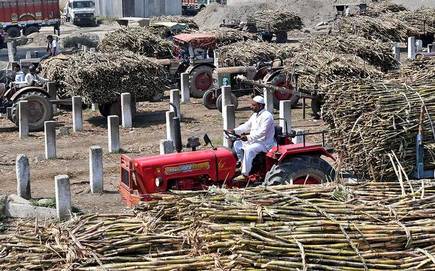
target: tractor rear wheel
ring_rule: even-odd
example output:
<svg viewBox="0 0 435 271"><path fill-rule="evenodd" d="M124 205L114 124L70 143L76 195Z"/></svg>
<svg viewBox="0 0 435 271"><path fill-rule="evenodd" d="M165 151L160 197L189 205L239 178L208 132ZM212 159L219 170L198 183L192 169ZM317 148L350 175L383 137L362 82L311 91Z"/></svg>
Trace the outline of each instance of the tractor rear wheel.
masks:
<svg viewBox="0 0 435 271"><path fill-rule="evenodd" d="M304 156L297 156L278 164L274 165L266 175L264 185L272 185L295 184L319 184L336 179L335 178L335 171L329 163L317 156L302 155Z"/></svg>
<svg viewBox="0 0 435 271"><path fill-rule="evenodd" d="M13 38L20 37L21 34L21 30L17 27L12 27L8 28L6 32L8 33L8 36Z"/></svg>
<svg viewBox="0 0 435 271"><path fill-rule="evenodd" d="M37 92L28 92L19 97L14 104L11 112L12 120L18 127L18 102L26 100L27 101L28 115L28 119L29 131L40 131L44 129L44 122L49 120L53 118L53 107L49 101L49 97L41 93Z"/></svg>
<svg viewBox="0 0 435 271"><path fill-rule="evenodd" d="M223 96L221 95L220 94L216 101L216 108L220 111L218 112L222 112L222 102ZM238 108L238 102L237 97L233 94L231 94L231 99L233 106L234 104L235 110Z"/></svg>
<svg viewBox="0 0 435 271"><path fill-rule="evenodd" d="M213 84L213 79L212 75L213 71L212 67L203 65L196 68L190 73L190 93L192 97L197 98L202 98L205 92L211 88Z"/></svg>

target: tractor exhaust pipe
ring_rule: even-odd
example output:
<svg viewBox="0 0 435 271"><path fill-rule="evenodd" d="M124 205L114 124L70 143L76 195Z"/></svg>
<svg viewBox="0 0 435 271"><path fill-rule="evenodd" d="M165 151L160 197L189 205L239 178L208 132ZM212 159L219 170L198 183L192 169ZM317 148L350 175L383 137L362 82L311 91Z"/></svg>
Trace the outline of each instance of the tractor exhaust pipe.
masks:
<svg viewBox="0 0 435 271"><path fill-rule="evenodd" d="M178 153L182 152L183 146L182 146L181 127L181 122L179 116L178 118L178 114L177 107L172 103L170 103L170 106L172 106L174 110L174 116L173 120L174 126L174 144L176 152Z"/></svg>

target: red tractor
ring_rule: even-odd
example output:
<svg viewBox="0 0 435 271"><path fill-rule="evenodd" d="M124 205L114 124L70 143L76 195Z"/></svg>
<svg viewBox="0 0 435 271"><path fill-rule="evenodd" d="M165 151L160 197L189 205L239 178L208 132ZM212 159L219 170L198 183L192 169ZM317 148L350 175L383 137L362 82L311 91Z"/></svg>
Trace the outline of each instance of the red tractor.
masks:
<svg viewBox="0 0 435 271"><path fill-rule="evenodd" d="M187 146L193 151L181 152L181 140L176 140L177 153L130 159L126 154L121 156L121 178L119 189L123 201L130 207L136 205L141 201L157 200L161 198L158 194L173 190L202 190L214 185L230 187L244 187L248 185L257 185L262 184L266 185L295 184L318 184L335 178L335 171L328 162L320 157L324 156L333 159L332 155L321 145L304 144L292 144L290 135L283 135L277 127L275 134L277 145L268 152L259 154L254 160L252 170L249 177L243 182L233 181L237 174L237 166L238 162L237 155L230 149L223 147L215 148L207 135L203 136L206 146L211 145L212 149L196 150L200 145L199 138L189 138ZM230 140L236 140L235 135L225 131Z"/></svg>

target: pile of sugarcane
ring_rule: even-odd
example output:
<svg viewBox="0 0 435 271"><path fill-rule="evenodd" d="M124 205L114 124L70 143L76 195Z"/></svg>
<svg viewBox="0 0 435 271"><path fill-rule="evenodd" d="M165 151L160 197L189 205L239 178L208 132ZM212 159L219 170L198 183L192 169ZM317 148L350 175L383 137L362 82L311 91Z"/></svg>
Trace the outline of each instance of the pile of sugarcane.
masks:
<svg viewBox="0 0 435 271"><path fill-rule="evenodd" d="M57 91L57 95L60 99L64 99L70 97L66 88L65 81L65 72L68 67L69 63L70 56L65 55L61 55L55 56L41 62L41 68L42 66L41 75L42 77L52 81L56 82Z"/></svg>
<svg viewBox="0 0 435 271"><path fill-rule="evenodd" d="M433 125L435 110L435 85L412 88L406 85L381 81L364 80L360 81L339 82L330 86L326 94L326 99L323 109L323 118L330 128L330 141L336 149L340 160L343 166L362 178L368 177L380 180L397 175L414 177L416 166L416 137L421 125L426 143L435 143ZM433 168L435 163L434 157L426 155L426 168Z"/></svg>
<svg viewBox="0 0 435 271"><path fill-rule="evenodd" d="M117 51L126 50L146 56L160 58L172 58L172 50L173 44L169 41L165 40L155 33L152 32L154 28L132 27L121 27L123 28L107 34L101 42L98 48L101 52L112 53Z"/></svg>
<svg viewBox="0 0 435 271"><path fill-rule="evenodd" d="M393 3L390 1L380 1L382 2L374 3L370 4L368 8L367 15L375 17L379 16L385 13L394 13L403 11L407 11L406 7L403 7L405 6L399 4Z"/></svg>
<svg viewBox="0 0 435 271"><path fill-rule="evenodd" d="M398 181L386 183L370 183L359 185L328 184L321 186L283 186L250 188L241 190L212 189L206 192L186 192L164 196L162 201L142 204L134 214L83 215L63 224L20 221L8 226L6 233L0 234L0 269L5 270L214 270L396 270L434 270L435 262L432 256L435 252L434 237L435 185L433 181Z"/></svg>
<svg viewBox="0 0 435 271"><path fill-rule="evenodd" d="M334 52L340 54L349 54L358 56L371 65L378 67L383 71L393 70L397 68L399 63L395 59L392 53L391 47L391 43L386 43L378 41L369 40L363 37L355 35L331 35L320 38L316 37L303 42L302 47L318 51L325 51L323 50Z"/></svg>
<svg viewBox="0 0 435 271"><path fill-rule="evenodd" d="M249 19L256 23L258 30L263 31L267 31L276 32L283 31L287 32L293 30L302 29L303 25L302 19L298 16L293 13L283 10L260 10L251 15Z"/></svg>
<svg viewBox="0 0 435 271"><path fill-rule="evenodd" d="M151 26L153 23L160 22L166 22L183 23L188 25L190 29L197 30L200 28L198 26L193 19L188 17L182 16L157 16L152 18L150 22Z"/></svg>
<svg viewBox="0 0 435 271"><path fill-rule="evenodd" d="M395 13L387 14L383 20L388 20L389 17L399 20L411 27L411 28L408 34L409 36L413 35L431 33L435 32L435 8L424 8L413 11L404 11Z"/></svg>
<svg viewBox="0 0 435 271"><path fill-rule="evenodd" d="M400 71L400 80L405 83L412 85L416 85L435 84L435 58L424 58L422 59L416 60L408 62L402 65Z"/></svg>
<svg viewBox="0 0 435 271"><path fill-rule="evenodd" d="M219 47L239 42L251 40L255 40L258 38L254 34L239 30L235 29L222 27L223 28L205 30L206 33L210 33L215 35L217 42L217 47Z"/></svg>
<svg viewBox="0 0 435 271"><path fill-rule="evenodd" d="M382 17L356 16L354 17L346 17L342 18L336 23L339 33L344 34L348 34L360 36L370 40L379 40L385 42L393 42L406 41L410 32L414 29L411 26L404 22L391 16L387 17L384 16Z"/></svg>
<svg viewBox="0 0 435 271"><path fill-rule="evenodd" d="M271 61L278 58L285 59L290 58L294 55L294 51L296 51L297 47L292 46L284 44L275 44L262 42L250 41L240 42L221 47L218 49L219 57L219 67L244 66L248 66L256 64L262 61L264 62Z"/></svg>
<svg viewBox="0 0 435 271"><path fill-rule="evenodd" d="M285 62L284 71L288 76L289 78L295 74L298 74L298 83L300 90L309 93L317 92L322 94L328 92L330 89L330 84L343 79L348 80L360 78L370 78L374 79L383 77L383 73L374 67L366 63L359 57L355 55L343 54L337 54L329 51L303 50L303 51L296 53L294 57Z"/></svg>
<svg viewBox="0 0 435 271"><path fill-rule="evenodd" d="M126 51L117 51L110 53L83 53L71 56L61 67L61 83L65 86L64 91L68 97L76 95L82 96L86 104L96 103L101 104L111 102L117 98L122 92L129 92L135 95L137 100L153 100L153 98L166 90L165 83L166 74L161 66L154 63L143 56ZM48 63L55 65L58 62ZM49 70L53 67L47 69Z"/></svg>

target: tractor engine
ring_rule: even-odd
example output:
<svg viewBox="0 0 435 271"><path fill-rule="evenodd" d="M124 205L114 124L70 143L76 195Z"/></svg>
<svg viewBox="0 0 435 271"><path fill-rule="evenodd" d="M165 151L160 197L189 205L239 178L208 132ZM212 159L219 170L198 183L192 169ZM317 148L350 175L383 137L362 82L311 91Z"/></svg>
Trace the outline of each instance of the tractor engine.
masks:
<svg viewBox="0 0 435 271"><path fill-rule="evenodd" d="M132 159L125 155L121 156L121 180L119 188L123 200L129 206L133 206L137 204L142 200L151 200L160 198L154 193L162 193L171 190L202 190L212 185L221 185L227 180L232 180L235 174L237 161L235 154L231 150L224 148L218 148L214 150L206 150L185 152Z"/></svg>

